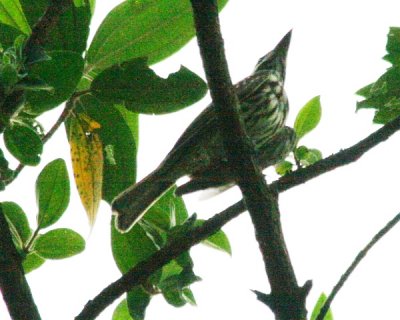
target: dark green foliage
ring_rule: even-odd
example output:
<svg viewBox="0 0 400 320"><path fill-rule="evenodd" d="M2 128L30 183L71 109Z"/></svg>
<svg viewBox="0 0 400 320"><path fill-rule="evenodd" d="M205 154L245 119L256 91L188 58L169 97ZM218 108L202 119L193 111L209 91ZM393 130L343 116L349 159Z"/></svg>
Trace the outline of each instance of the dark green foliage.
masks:
<svg viewBox="0 0 400 320"><path fill-rule="evenodd" d="M365 99L357 103L357 109L366 109L371 108L376 110L374 120L372 120L376 123L384 124L392 120L400 115L400 32L400 28L391 27L388 36L386 48L388 53L384 58L385 60L389 61L392 65L377 81L364 87L357 91L357 94L365 98Z"/></svg>
<svg viewBox="0 0 400 320"><path fill-rule="evenodd" d="M221 230L204 240L203 243L213 248L220 250L229 254L230 256L232 253L232 251L230 243L228 238L225 233ZM203 224L205 220L196 220L195 226L199 226Z"/></svg>
<svg viewBox="0 0 400 320"><path fill-rule="evenodd" d="M73 51L81 55L85 51L91 17L91 10L89 5L79 6L80 7L72 6L60 17L57 25L50 31L49 38L45 46L45 50L64 50ZM33 1L29 0L20 0L22 8L31 28L36 24L39 19L44 13L49 2L48 0L37 0Z"/></svg>
<svg viewBox="0 0 400 320"><path fill-rule="evenodd" d="M284 160L275 165L275 169L277 174L282 176L287 174L291 172L294 166L292 162L285 160Z"/></svg>
<svg viewBox="0 0 400 320"><path fill-rule="evenodd" d="M173 54L185 45L195 34L193 23L192 13L189 1L151 0L140 1L128 0L115 7L106 17L97 31L88 51L87 57L88 65L87 70L99 69L102 70L113 65L136 58L147 57L150 64L160 61ZM226 5L227 0L220 0L218 2L220 10Z"/></svg>
<svg viewBox="0 0 400 320"><path fill-rule="evenodd" d="M203 80L189 70L183 67L177 72L171 75L166 79L157 76L154 71L147 67L146 59L136 59L119 65L115 65L101 72L94 80L91 86L91 90L95 96L105 103L114 104L122 104L129 110L137 113L160 114L176 111L190 105L204 97L207 91L207 86Z"/></svg>
<svg viewBox="0 0 400 320"><path fill-rule="evenodd" d="M73 113L86 115L101 126L96 129L103 147L103 199L110 203L112 199L136 180L136 157L138 141L138 113L160 114L179 110L196 102L206 94L207 86L202 79L184 67L166 79L159 77L147 66L147 62L155 63L176 52L194 36L190 2L145 0L140 2L129 0L120 5L108 15L95 37L85 58L86 43L95 0L75 0L50 31L43 45L24 50L30 34L48 6L49 0L20 0L22 10L11 11L15 22L0 20L0 40L2 55L0 66L0 132L5 130L4 138L7 148L22 164L35 165L39 163L43 145L42 138L48 138L36 117L68 101L68 106L74 105ZM50 227L60 219L68 207L70 192L70 183L64 160L56 159L43 168L36 182L37 212L37 226L31 229L24 211L15 203L4 202L3 206L17 247L23 259L23 266L26 273L36 270L48 259L63 259L84 251L85 240L72 229L58 228L43 233L42 229ZM183 199L175 196L172 188L151 208L143 221L126 234L121 234L112 228L112 247L115 261L123 273L153 254L179 233L179 226L187 221L188 215ZM127 312L135 319L143 319L148 305L154 294L162 294L171 305L179 306L188 302L194 304L195 300L189 286L200 279L193 273L193 262L187 252L148 278L149 288L139 287L133 289L115 313L114 320L127 320ZM231 249L225 234L221 231L208 239L206 243L229 253ZM0 149L0 187L4 187L13 174ZM180 230L194 228L194 219ZM220 9L224 6L227 0L219 1Z"/></svg>
<svg viewBox="0 0 400 320"><path fill-rule="evenodd" d="M29 69L29 76L41 79L54 89L50 91L27 92L27 101L29 105L29 112L36 114L40 114L57 106L69 98L73 93L81 77L84 63L83 60L79 54L71 51L52 51L48 53L51 58L50 60L35 64Z"/></svg>
<svg viewBox="0 0 400 320"><path fill-rule="evenodd" d="M45 228L57 222L68 207L70 194L70 187L68 174L64 159L56 159L47 165L40 174L36 182L36 195L39 212L37 218L37 222L40 229Z"/></svg>
<svg viewBox="0 0 400 320"><path fill-rule="evenodd" d="M62 259L70 257L79 253L83 251L85 247L85 242L83 238L77 233L74 230L63 228L52 230L44 234L39 236L36 241L34 247L35 252L41 257L47 259Z"/></svg>
<svg viewBox="0 0 400 320"><path fill-rule="evenodd" d="M22 164L36 166L40 161L40 156L42 152L43 148L43 144L40 137L33 129L28 126L24 124L19 123L15 123L6 129L4 133L4 142L7 148L13 156L19 160Z"/></svg>
<svg viewBox="0 0 400 320"><path fill-rule="evenodd" d="M29 226L28 220L25 213L19 205L13 202L2 202L1 204L3 212L5 215L11 227L12 233L14 239L17 243L20 248L30 239L32 232Z"/></svg>
<svg viewBox="0 0 400 320"><path fill-rule="evenodd" d="M182 199L175 197L171 189L154 205L149 210L149 211L141 222L133 227L128 233L120 234L113 226L112 235L112 242L114 258L121 271L125 272L157 251L159 247L163 247L168 242L177 237L184 235L189 229L194 227L195 220L191 219L190 222L183 225L174 227L175 223L182 224L187 216L187 212L184 206ZM165 266L150 278L149 282L154 289L152 292L144 293L142 290L130 292L131 298L137 301L142 301L137 305L130 304L128 295L128 304L130 312L134 319L143 319L139 316L145 311L141 307L147 305L151 296L161 292L168 302L175 306L180 306L188 302L193 303L195 299L188 288L191 284L200 279L193 272L193 263L190 257L189 253L185 253ZM226 247L226 239L215 238L210 240L217 246L222 247ZM128 252L126 248L130 248Z"/></svg>
<svg viewBox="0 0 400 320"><path fill-rule="evenodd" d="M124 273L134 266L139 262L144 260L154 253L156 252L157 248L153 241L139 225L133 227L129 233L122 234L115 229L112 224L112 248L114 259L120 271Z"/></svg>
<svg viewBox="0 0 400 320"><path fill-rule="evenodd" d="M129 312L127 301L126 299L123 299L118 305L115 309L113 313L112 320L130 320L131 318Z"/></svg>
<svg viewBox="0 0 400 320"><path fill-rule="evenodd" d="M144 290L141 286L140 286L133 288L127 295L127 304L130 316L135 320L143 320L145 317L145 313L146 309L149 304L151 299L151 295Z"/></svg>
<svg viewBox="0 0 400 320"><path fill-rule="evenodd" d="M37 269L44 264L46 260L36 253L34 252L30 252L25 258L22 265L23 265L24 271L26 274L32 271Z"/></svg>
<svg viewBox="0 0 400 320"><path fill-rule="evenodd" d="M322 155L320 151L316 149L310 149L304 146L299 146L295 151L295 158L301 165L305 167L313 164L318 161L322 159Z"/></svg>
<svg viewBox="0 0 400 320"><path fill-rule="evenodd" d="M23 33L19 30L6 24L0 23L0 43L3 48L7 48L12 46L14 42L14 41L17 37L22 35Z"/></svg>
<svg viewBox="0 0 400 320"><path fill-rule="evenodd" d="M9 167L9 163L7 159L6 159L2 150L0 148L0 191L3 191L5 188L5 182L12 177L14 173L13 172Z"/></svg>

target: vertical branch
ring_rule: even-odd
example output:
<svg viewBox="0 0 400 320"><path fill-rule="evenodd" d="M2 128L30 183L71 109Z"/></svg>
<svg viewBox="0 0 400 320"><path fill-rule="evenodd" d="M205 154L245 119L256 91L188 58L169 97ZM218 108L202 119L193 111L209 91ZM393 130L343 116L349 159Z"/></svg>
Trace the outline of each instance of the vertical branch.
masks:
<svg viewBox="0 0 400 320"><path fill-rule="evenodd" d="M0 288L5 302L9 311L10 315L13 320L41 320L39 313L35 304L28 284L25 277L23 268L21 264L22 260L14 245L8 224L5 217L0 203Z"/></svg>
<svg viewBox="0 0 400 320"><path fill-rule="evenodd" d="M239 103L232 85L224 53L222 36L220 31L216 1L208 0L191 0L197 36L207 79L215 109L220 121L219 123L228 160L237 177L236 181L242 192L245 203L252 219L256 235L264 261L271 288L271 294L266 296L263 300L272 310L275 314L276 319L302 319L306 318L305 299L310 286L303 288L299 287L289 257L284 240L280 220L280 214L276 195L268 187L261 173L256 167L251 157L251 153L237 112Z"/></svg>

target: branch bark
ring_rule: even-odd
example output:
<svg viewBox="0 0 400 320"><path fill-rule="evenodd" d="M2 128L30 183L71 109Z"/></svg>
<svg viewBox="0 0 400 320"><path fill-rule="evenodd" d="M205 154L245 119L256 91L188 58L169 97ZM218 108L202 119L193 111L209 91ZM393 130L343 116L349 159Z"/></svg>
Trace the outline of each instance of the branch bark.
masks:
<svg viewBox="0 0 400 320"><path fill-rule="evenodd" d="M135 266L126 274L106 288L97 296L93 300L89 301L76 320L89 320L93 319L98 315L109 305L120 296L134 287L143 283L149 275L173 259L186 251L194 245L205 239L219 230L227 223L246 210L243 201L240 201L223 211L215 215L204 223L201 227L195 229L183 237L185 241L174 241L170 243L168 247L163 248L152 256L149 262L144 262ZM281 178L277 181L271 184L271 187L278 192L283 192L289 189L304 183L318 176L342 166L355 161L378 144L383 142L400 129L400 117L398 117L351 147L330 156L307 168L301 169ZM260 299L269 299L268 295L257 293ZM146 278L139 278L139 275L145 275ZM174 255L168 256L173 253Z"/></svg>
<svg viewBox="0 0 400 320"><path fill-rule="evenodd" d="M44 14L32 29L32 33L27 42L24 49L24 52L27 56L38 48L44 46L48 39L49 33L52 29L58 22L62 14L73 4L73 0L51 0Z"/></svg>
<svg viewBox="0 0 400 320"><path fill-rule="evenodd" d="M92 300L87 303L81 313L74 320L90 320L94 319L108 306L115 300L124 293L129 291L135 286L144 284L149 276L172 260L188 250L194 245L207 238L222 228L224 224L240 214L237 210L227 209L206 221L202 225L191 230L186 234L173 240L168 244L153 255L148 259L139 263L118 280L111 284Z"/></svg>
<svg viewBox="0 0 400 320"><path fill-rule="evenodd" d="M260 171L256 167L251 156L251 147L247 140L237 112L239 103L232 85L224 53L223 42L220 30L217 5L216 1L191 0L198 42L209 87L214 107L220 121L219 123L229 164L236 176L236 182L242 192L244 201L249 212L255 229L255 233L264 262L271 289L268 301L264 300L274 313L276 319L284 320L295 319L305 319L306 315L305 301L309 288L299 288L285 243L280 220L280 215L277 196L267 185Z"/></svg>
<svg viewBox="0 0 400 320"><path fill-rule="evenodd" d="M0 204L0 287L3 298L7 306L10 315L13 320L40 320L41 318L32 296L30 289L25 277L21 257L14 245L8 224L5 217Z"/></svg>

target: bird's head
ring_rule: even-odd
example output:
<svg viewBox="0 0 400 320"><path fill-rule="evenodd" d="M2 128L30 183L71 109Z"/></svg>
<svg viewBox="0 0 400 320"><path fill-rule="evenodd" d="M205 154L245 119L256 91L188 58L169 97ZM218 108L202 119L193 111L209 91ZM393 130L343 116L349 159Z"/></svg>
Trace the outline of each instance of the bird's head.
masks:
<svg viewBox="0 0 400 320"><path fill-rule="evenodd" d="M283 78L285 76L286 62L287 55L290 43L292 30L290 30L281 40L274 49L264 56L260 58L255 68L254 72L266 70L274 70L282 74Z"/></svg>

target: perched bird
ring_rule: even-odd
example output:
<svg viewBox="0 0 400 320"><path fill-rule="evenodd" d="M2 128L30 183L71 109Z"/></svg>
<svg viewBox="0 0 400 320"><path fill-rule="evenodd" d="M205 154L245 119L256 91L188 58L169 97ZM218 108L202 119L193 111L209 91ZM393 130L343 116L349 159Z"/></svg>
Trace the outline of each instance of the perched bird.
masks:
<svg viewBox="0 0 400 320"><path fill-rule="evenodd" d="M234 183L234 178L226 164L227 162L219 127L219 121L211 103L189 126L163 161L156 169L142 180L125 190L114 199L112 205L113 212L116 216L116 225L119 230L124 232L128 231L163 194L180 178L187 175L192 176L192 181L177 189L178 195L210 187L222 186ZM294 147L295 135L292 129L284 126L288 111L288 102L284 89L286 59L291 37L291 30L282 39L273 50L259 60L252 74L238 83L234 87L239 100L239 116L244 126L244 130L252 145L254 154L255 163L262 169L275 163L284 158Z"/></svg>

